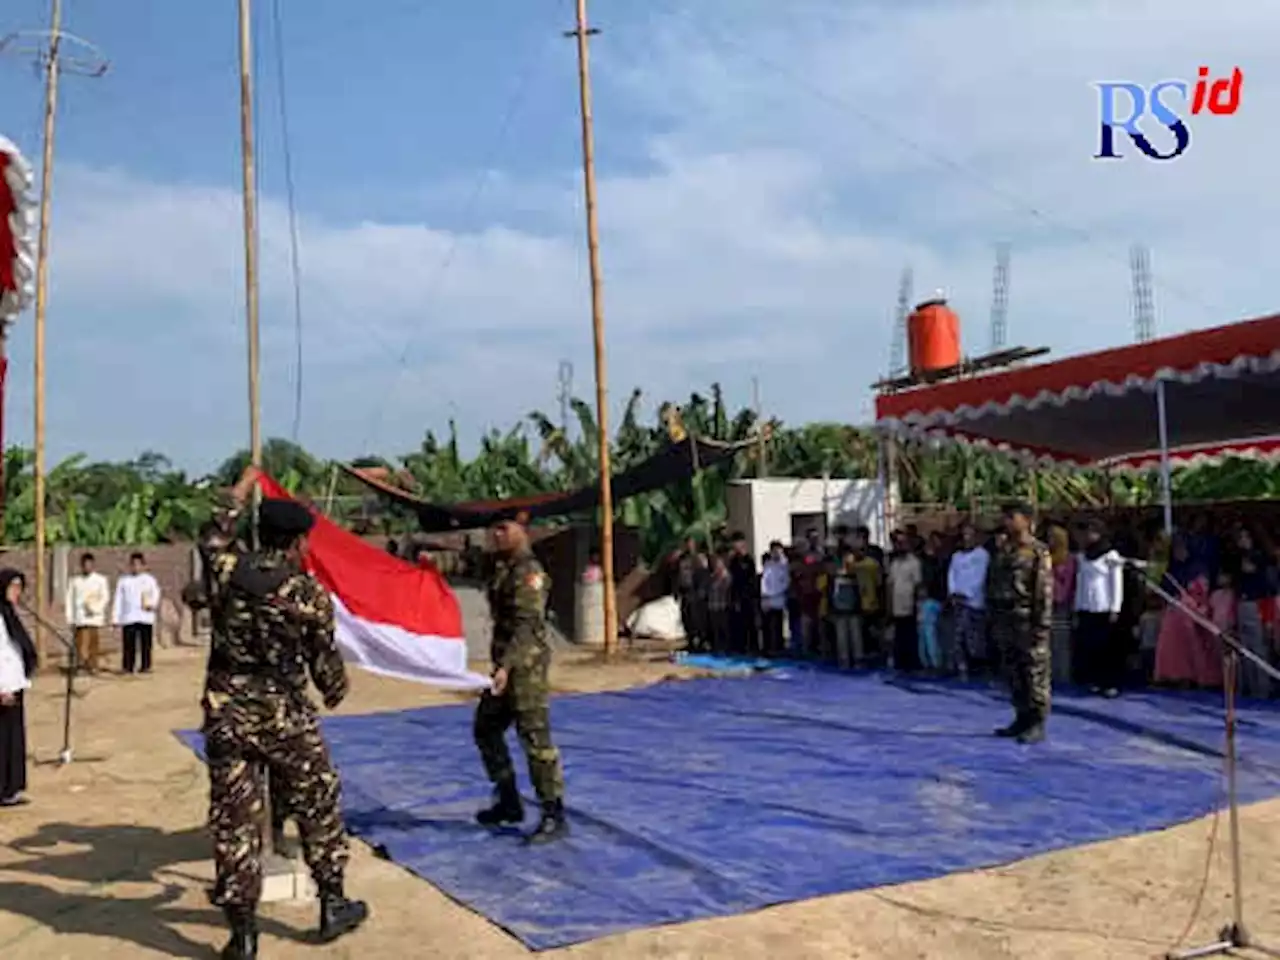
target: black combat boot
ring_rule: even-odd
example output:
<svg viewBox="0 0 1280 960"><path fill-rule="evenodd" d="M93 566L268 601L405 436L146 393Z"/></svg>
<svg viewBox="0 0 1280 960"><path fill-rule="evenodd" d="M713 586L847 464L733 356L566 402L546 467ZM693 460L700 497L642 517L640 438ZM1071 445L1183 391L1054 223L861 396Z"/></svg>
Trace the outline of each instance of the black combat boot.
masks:
<svg viewBox="0 0 1280 960"><path fill-rule="evenodd" d="M258 956L258 932L255 912L252 907L225 907L224 912L231 929L231 938L220 953L221 960L255 960Z"/></svg>
<svg viewBox="0 0 1280 960"><path fill-rule="evenodd" d="M1017 736L1017 743L1029 745L1040 743L1046 739L1045 722L1041 716L1033 715L1028 718L1029 722L1026 726Z"/></svg>
<svg viewBox="0 0 1280 960"><path fill-rule="evenodd" d="M1017 738L1022 736L1033 724L1033 719L1023 712L1018 712L1013 722L1007 726L995 730L994 735L998 737L1007 738Z"/></svg>
<svg viewBox="0 0 1280 960"><path fill-rule="evenodd" d="M562 800L548 801L543 804L541 817L537 826L526 838L527 843L537 845L549 843L568 835L568 827Z"/></svg>
<svg viewBox="0 0 1280 960"><path fill-rule="evenodd" d="M363 901L346 898L342 882L338 882L321 887L319 894L320 899L319 938L321 942L329 943L357 929L368 918L369 912L368 905Z"/></svg>
<svg viewBox="0 0 1280 960"><path fill-rule="evenodd" d="M494 827L519 824L523 822L525 814L523 803L514 779L498 784L495 790L495 802L489 807L478 812L475 818L480 825L487 827Z"/></svg>

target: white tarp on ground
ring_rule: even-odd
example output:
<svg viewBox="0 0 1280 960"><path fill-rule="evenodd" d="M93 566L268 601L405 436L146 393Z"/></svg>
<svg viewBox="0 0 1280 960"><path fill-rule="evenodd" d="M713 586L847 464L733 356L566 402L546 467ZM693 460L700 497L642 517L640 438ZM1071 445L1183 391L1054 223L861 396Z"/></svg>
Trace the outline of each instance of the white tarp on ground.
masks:
<svg viewBox="0 0 1280 960"><path fill-rule="evenodd" d="M628 619L626 625L631 636L636 638L658 640L683 640L685 636L679 605L673 596L665 596L639 607Z"/></svg>

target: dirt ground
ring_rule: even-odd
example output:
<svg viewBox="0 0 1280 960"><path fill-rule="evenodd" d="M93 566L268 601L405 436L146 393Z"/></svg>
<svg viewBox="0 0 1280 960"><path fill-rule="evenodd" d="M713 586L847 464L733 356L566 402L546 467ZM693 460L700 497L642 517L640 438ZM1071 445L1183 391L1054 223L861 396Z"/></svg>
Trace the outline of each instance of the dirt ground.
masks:
<svg viewBox="0 0 1280 960"><path fill-rule="evenodd" d="M160 651L155 674L147 678L105 677L83 682L85 694L76 701L76 762L62 769L55 764L61 744L60 677L43 676L31 696L29 734L35 756L29 806L0 812L0 957L24 960L213 957L224 936L221 919L203 893L211 875L203 823L208 792L202 766L170 733L195 725L203 652L188 648ZM1202 885L1212 819L1174 829L1058 853L976 873L782 906L747 915L630 933L547 954L551 957L592 958L944 958L948 960L1149 958L1163 955L1186 927ZM518 942L425 883L357 843L349 877L350 890L372 903L373 918L358 934L325 949L305 942L315 909L281 905L265 909L263 954L267 958L418 957L504 960L529 954ZM1247 808L1244 813L1246 906L1256 934L1280 942L1280 884L1270 868L1280 850L1280 800ZM556 689L586 691L652 682L674 672L664 663L606 664L578 654L556 664ZM357 672L344 714L391 710L450 700L451 696ZM1228 859L1222 842L1211 859L1208 888L1188 943L1210 939L1230 913ZM1225 816L1217 835L1225 841Z"/></svg>

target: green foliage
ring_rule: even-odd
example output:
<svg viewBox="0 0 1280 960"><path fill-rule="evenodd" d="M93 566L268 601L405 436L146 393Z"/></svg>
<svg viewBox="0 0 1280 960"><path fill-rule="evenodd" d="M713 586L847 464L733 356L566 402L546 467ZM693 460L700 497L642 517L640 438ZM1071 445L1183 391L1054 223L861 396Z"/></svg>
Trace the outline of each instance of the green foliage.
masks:
<svg viewBox="0 0 1280 960"><path fill-rule="evenodd" d="M214 489L232 485L250 459L247 451L239 451L203 480L189 478L159 453L147 452L126 463L89 462L82 454L57 463L47 474L47 541L92 546L147 544L191 539L212 511ZM453 422L443 439L428 430L417 449L393 458L366 455L355 463L386 468L423 498L440 503L503 499L581 487L597 480L599 433L592 406L578 399L571 401L572 422L561 424L537 410L507 431L493 430L482 436L475 456L464 458ZM1071 475L1028 471L1003 457L953 446L903 446L900 459L900 494L906 502L966 506L1034 493L1042 504L1102 504L1108 497L1103 476L1086 472ZM618 504L618 520L643 530L645 553L652 557L690 536L705 536L725 523L725 487L730 480L756 476L760 466L756 445L727 465L703 472L692 484L679 484ZM753 410L729 411L718 384L706 395L693 393L684 404L657 404L651 421L644 417L645 400L639 389L632 393L609 443L613 470L620 473L651 455L668 441L670 424L677 422L694 435L732 443L759 435ZM360 532L411 533L414 518L387 506L356 481L286 439L270 439L264 444L264 468L294 494L313 501L335 518ZM876 439L869 431L840 423L811 423L789 428L774 420L767 431L766 464L770 477L875 477L878 465ZM1230 461L1219 465L1178 471L1174 477L1175 495L1182 500L1280 497L1280 468L1252 461ZM6 543L22 543L34 540L34 495L31 451L15 447L6 451ZM1115 504L1154 502L1160 485L1154 475L1112 479L1109 497Z"/></svg>

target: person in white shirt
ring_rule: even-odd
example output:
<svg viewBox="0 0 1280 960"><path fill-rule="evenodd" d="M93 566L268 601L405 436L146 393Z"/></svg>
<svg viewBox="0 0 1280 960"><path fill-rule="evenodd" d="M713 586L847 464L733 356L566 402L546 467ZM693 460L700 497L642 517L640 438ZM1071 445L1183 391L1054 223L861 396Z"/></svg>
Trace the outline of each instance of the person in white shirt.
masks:
<svg viewBox="0 0 1280 960"><path fill-rule="evenodd" d="M27 785L27 759L24 702L25 691L30 688L30 679L37 666L36 650L15 609L25 583L23 575L14 569L0 570L0 807L13 807L27 802L23 794Z"/></svg>
<svg viewBox="0 0 1280 960"><path fill-rule="evenodd" d="M790 578L789 564L782 543L775 541L770 543L769 552L763 559L760 588L762 616L762 640L763 652L769 656L778 656L784 652L783 626L785 621Z"/></svg>
<svg viewBox="0 0 1280 960"><path fill-rule="evenodd" d="M948 567L947 591L954 618L953 647L953 661L962 679L967 678L972 665L986 658L986 625L985 621L986 581L990 558L989 552L979 543L976 530L972 524L966 522L960 529L961 541L960 548L953 554Z"/></svg>
<svg viewBox="0 0 1280 960"><path fill-rule="evenodd" d="M142 674L149 674L152 669L153 637L155 620L160 598L159 584L146 568L145 559L142 553L132 553L129 562L129 573L117 580L113 607L114 623L122 629L122 672L132 675L140 664Z"/></svg>
<svg viewBox="0 0 1280 960"><path fill-rule="evenodd" d="M923 579L923 569L918 556L914 553L914 546L903 531L895 531L892 536L893 549L887 567L888 600L893 632L893 665L896 670L914 672L920 668L918 623L917 614Z"/></svg>
<svg viewBox="0 0 1280 960"><path fill-rule="evenodd" d="M1075 601L1075 655L1078 666L1077 679L1095 692L1111 698L1118 695L1125 668L1126 646L1116 627L1122 610L1124 595L1123 558L1111 546L1101 522L1095 520L1086 525L1082 536L1083 549L1077 559Z"/></svg>
<svg viewBox="0 0 1280 960"><path fill-rule="evenodd" d="M81 573L71 578L65 593L66 622L72 627L78 663L92 673L97 671L100 654L100 631L106 624L111 599L110 586L107 578L95 570L95 561L92 553L84 553L80 560Z"/></svg>

